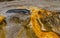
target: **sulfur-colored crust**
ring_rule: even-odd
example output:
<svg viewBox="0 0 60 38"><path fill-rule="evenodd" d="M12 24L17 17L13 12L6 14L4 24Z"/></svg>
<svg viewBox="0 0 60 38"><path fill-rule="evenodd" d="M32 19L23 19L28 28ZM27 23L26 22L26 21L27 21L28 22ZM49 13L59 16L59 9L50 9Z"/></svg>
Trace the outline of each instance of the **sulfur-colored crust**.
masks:
<svg viewBox="0 0 60 38"><path fill-rule="evenodd" d="M36 8L37 9L33 8L32 7L31 12L32 13L31 18L32 28L38 38L60 38L56 33L49 31L51 32L42 32L40 27L41 27L37 21L36 19L41 18L42 18L44 17L40 14L38 14L38 11L41 11L42 14L44 11L44 10ZM5 38L5 34L3 30L0 30L1 31L0 34L0 38ZM6 18L4 16L0 16L0 23ZM20 31L17 38L20 38L20 34L23 30L23 28L21 32ZM50 15L50 13L45 13L48 15L46 16ZM49 11L48 10L48 12L49 12Z"/></svg>
<svg viewBox="0 0 60 38"><path fill-rule="evenodd" d="M0 30L0 38L5 38L5 35L4 30Z"/></svg>
<svg viewBox="0 0 60 38"><path fill-rule="evenodd" d="M0 23L6 18L4 16L0 16Z"/></svg>
<svg viewBox="0 0 60 38"><path fill-rule="evenodd" d="M2 21L6 18L4 16L0 16L0 23L2 23L3 22L2 26L1 24L0 27L0 38L5 38L5 35L4 26L6 26L5 23Z"/></svg>
<svg viewBox="0 0 60 38"><path fill-rule="evenodd" d="M38 38L60 38L56 33L49 31L51 32L42 32L40 27L41 27L38 23L36 19L39 18L43 18L43 16L42 15L38 15L38 12L39 10L42 11L43 14L44 10L38 9L32 9L32 13L31 18L32 27L35 33ZM48 13L47 15L49 15ZM49 11L48 10L48 12L49 12Z"/></svg>

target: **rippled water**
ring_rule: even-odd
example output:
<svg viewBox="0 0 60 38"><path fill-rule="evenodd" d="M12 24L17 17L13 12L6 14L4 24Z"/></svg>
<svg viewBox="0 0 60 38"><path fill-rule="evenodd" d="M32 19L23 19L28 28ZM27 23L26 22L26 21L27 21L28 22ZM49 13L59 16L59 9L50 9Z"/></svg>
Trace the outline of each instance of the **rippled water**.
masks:
<svg viewBox="0 0 60 38"><path fill-rule="evenodd" d="M50 2L42 1L41 2L39 1L40 2L36 1L34 2L30 0L28 1L24 1L22 0L21 2L19 1L10 2L6 2L0 3L0 15L2 15L8 17L13 15L14 17L16 15L17 16L20 14L16 14L18 15L15 14L13 13L10 14L5 12L10 9L19 9L19 7L24 5L25 6L29 7L30 6L35 6L43 8L49 10L47 9L51 10L55 11L53 10L58 10L59 12L60 8L60 2L59 1L55 2L57 1L52 2L48 1ZM23 31L22 36L21 38L28 38L28 36L26 34L26 30L22 29L24 28L21 24L18 24L12 23L7 20L7 25L5 29L6 33L6 38L16 38L18 33L21 29L25 30ZM21 19L23 16L22 14ZM27 14L26 17L28 17ZM29 5L28 3L29 1ZM24 17L23 19L25 19ZM24 2L25 2L25 3L24 4ZM24 36L25 37L23 37L23 36ZM35 37L34 36L34 38L35 38Z"/></svg>

